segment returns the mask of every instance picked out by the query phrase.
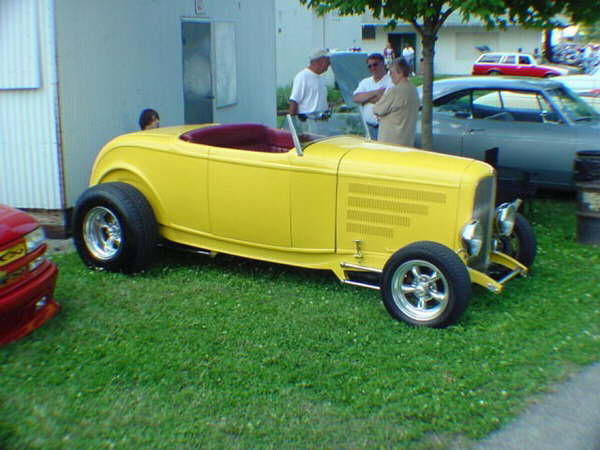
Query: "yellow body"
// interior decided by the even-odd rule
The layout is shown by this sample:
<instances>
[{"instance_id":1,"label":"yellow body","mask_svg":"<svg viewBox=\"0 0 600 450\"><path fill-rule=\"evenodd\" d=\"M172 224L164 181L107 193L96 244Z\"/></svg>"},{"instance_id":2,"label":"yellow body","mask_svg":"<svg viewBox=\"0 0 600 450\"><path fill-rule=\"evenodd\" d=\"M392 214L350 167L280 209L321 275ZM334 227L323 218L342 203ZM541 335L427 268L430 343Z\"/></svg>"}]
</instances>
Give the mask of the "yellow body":
<instances>
[{"instance_id":1,"label":"yellow body","mask_svg":"<svg viewBox=\"0 0 600 450\"><path fill-rule=\"evenodd\" d=\"M108 143L98 156L91 175L91 185L108 182L124 182L135 186L149 200L158 221L161 235L167 240L207 250L303 267L333 270L341 280L347 279L343 266L349 264L381 270L394 252L413 242L434 241L456 251L467 264L460 241L461 228L472 219L475 191L479 181L494 174L490 166L479 161L383 144L351 136L343 136L312 143L301 156L293 149L286 153L266 153L201 145L182 141L178 136L198 125L158 129L121 136ZM469 269L472 281L488 287L491 279L482 273ZM510 258L514 267L523 267Z\"/></svg>"}]
</instances>

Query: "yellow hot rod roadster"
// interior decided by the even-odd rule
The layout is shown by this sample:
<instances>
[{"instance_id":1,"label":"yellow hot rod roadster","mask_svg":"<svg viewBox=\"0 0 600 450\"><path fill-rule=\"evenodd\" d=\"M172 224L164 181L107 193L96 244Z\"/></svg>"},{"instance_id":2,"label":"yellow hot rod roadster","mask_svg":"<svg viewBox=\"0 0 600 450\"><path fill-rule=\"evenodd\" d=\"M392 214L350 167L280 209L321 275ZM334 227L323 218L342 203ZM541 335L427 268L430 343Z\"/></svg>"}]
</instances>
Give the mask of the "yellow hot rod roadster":
<instances>
[{"instance_id":1,"label":"yellow hot rod roadster","mask_svg":"<svg viewBox=\"0 0 600 450\"><path fill-rule=\"evenodd\" d=\"M365 130L352 114L345 116L287 117L288 130L279 130L257 124L212 124L163 128L117 136L101 150L92 169L90 185L75 204L73 231L77 251L87 265L96 269L131 272L143 270L152 263L158 242L191 247L210 254L223 253L296 266L333 271L343 283L381 290L384 306L393 317L413 325L443 327L457 321L469 303L472 282L499 294L507 280L526 272L535 255L535 236L512 202L495 207L495 170L484 162L380 143L355 135Z\"/></svg>"}]
</instances>

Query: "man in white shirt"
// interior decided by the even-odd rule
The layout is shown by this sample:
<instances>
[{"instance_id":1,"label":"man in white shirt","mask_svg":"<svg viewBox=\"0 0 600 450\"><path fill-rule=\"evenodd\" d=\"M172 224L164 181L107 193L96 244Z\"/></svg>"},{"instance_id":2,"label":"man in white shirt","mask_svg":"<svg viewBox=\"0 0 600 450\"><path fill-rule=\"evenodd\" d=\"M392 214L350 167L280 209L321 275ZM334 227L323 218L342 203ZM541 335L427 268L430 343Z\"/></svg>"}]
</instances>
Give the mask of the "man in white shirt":
<instances>
[{"instance_id":1,"label":"man in white shirt","mask_svg":"<svg viewBox=\"0 0 600 450\"><path fill-rule=\"evenodd\" d=\"M301 71L295 76L289 101L289 114L293 115L327 111L328 110L327 95L327 89L321 75L327 71L330 64L328 49L321 49L314 52L310 57L309 61L309 66Z\"/></svg>"},{"instance_id":2,"label":"man in white shirt","mask_svg":"<svg viewBox=\"0 0 600 450\"><path fill-rule=\"evenodd\" d=\"M371 77L363 78L353 93L353 101L361 105L361 113L368 126L370 135L372 139L377 140L378 134L378 120L373 111L373 106L383 95L386 89L392 87L393 83L387 71L383 55L374 52L367 57L367 65L372 75Z\"/></svg>"},{"instance_id":3,"label":"man in white shirt","mask_svg":"<svg viewBox=\"0 0 600 450\"><path fill-rule=\"evenodd\" d=\"M415 51L413 47L409 44L407 44L404 48L402 52L402 56L406 61L409 65L411 69L411 71L414 75L415 69Z\"/></svg>"}]
</instances>

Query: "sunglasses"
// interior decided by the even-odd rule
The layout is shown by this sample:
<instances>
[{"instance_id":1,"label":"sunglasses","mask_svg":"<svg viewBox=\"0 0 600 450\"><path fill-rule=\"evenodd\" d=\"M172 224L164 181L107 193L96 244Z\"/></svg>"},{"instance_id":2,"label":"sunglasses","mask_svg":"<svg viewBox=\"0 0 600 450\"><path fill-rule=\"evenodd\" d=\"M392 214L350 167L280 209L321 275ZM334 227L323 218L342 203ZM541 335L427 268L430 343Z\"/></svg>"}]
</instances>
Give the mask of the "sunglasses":
<instances>
[{"instance_id":1,"label":"sunglasses","mask_svg":"<svg viewBox=\"0 0 600 450\"><path fill-rule=\"evenodd\" d=\"M373 67L375 67L379 65L380 63L381 62L376 62L374 63L368 64L367 66L370 70Z\"/></svg>"}]
</instances>

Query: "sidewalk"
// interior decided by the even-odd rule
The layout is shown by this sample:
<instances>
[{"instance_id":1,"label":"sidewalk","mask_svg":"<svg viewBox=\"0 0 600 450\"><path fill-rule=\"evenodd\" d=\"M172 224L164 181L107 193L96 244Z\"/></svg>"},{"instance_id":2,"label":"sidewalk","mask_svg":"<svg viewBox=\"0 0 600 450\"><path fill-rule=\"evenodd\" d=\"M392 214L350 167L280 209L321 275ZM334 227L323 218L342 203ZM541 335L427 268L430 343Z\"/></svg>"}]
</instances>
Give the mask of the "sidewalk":
<instances>
[{"instance_id":1,"label":"sidewalk","mask_svg":"<svg viewBox=\"0 0 600 450\"><path fill-rule=\"evenodd\" d=\"M542 397L540 402L530 406L510 424L493 433L472 448L480 450L600 450L600 362L584 369L566 381L552 387L552 393Z\"/></svg>"}]
</instances>

